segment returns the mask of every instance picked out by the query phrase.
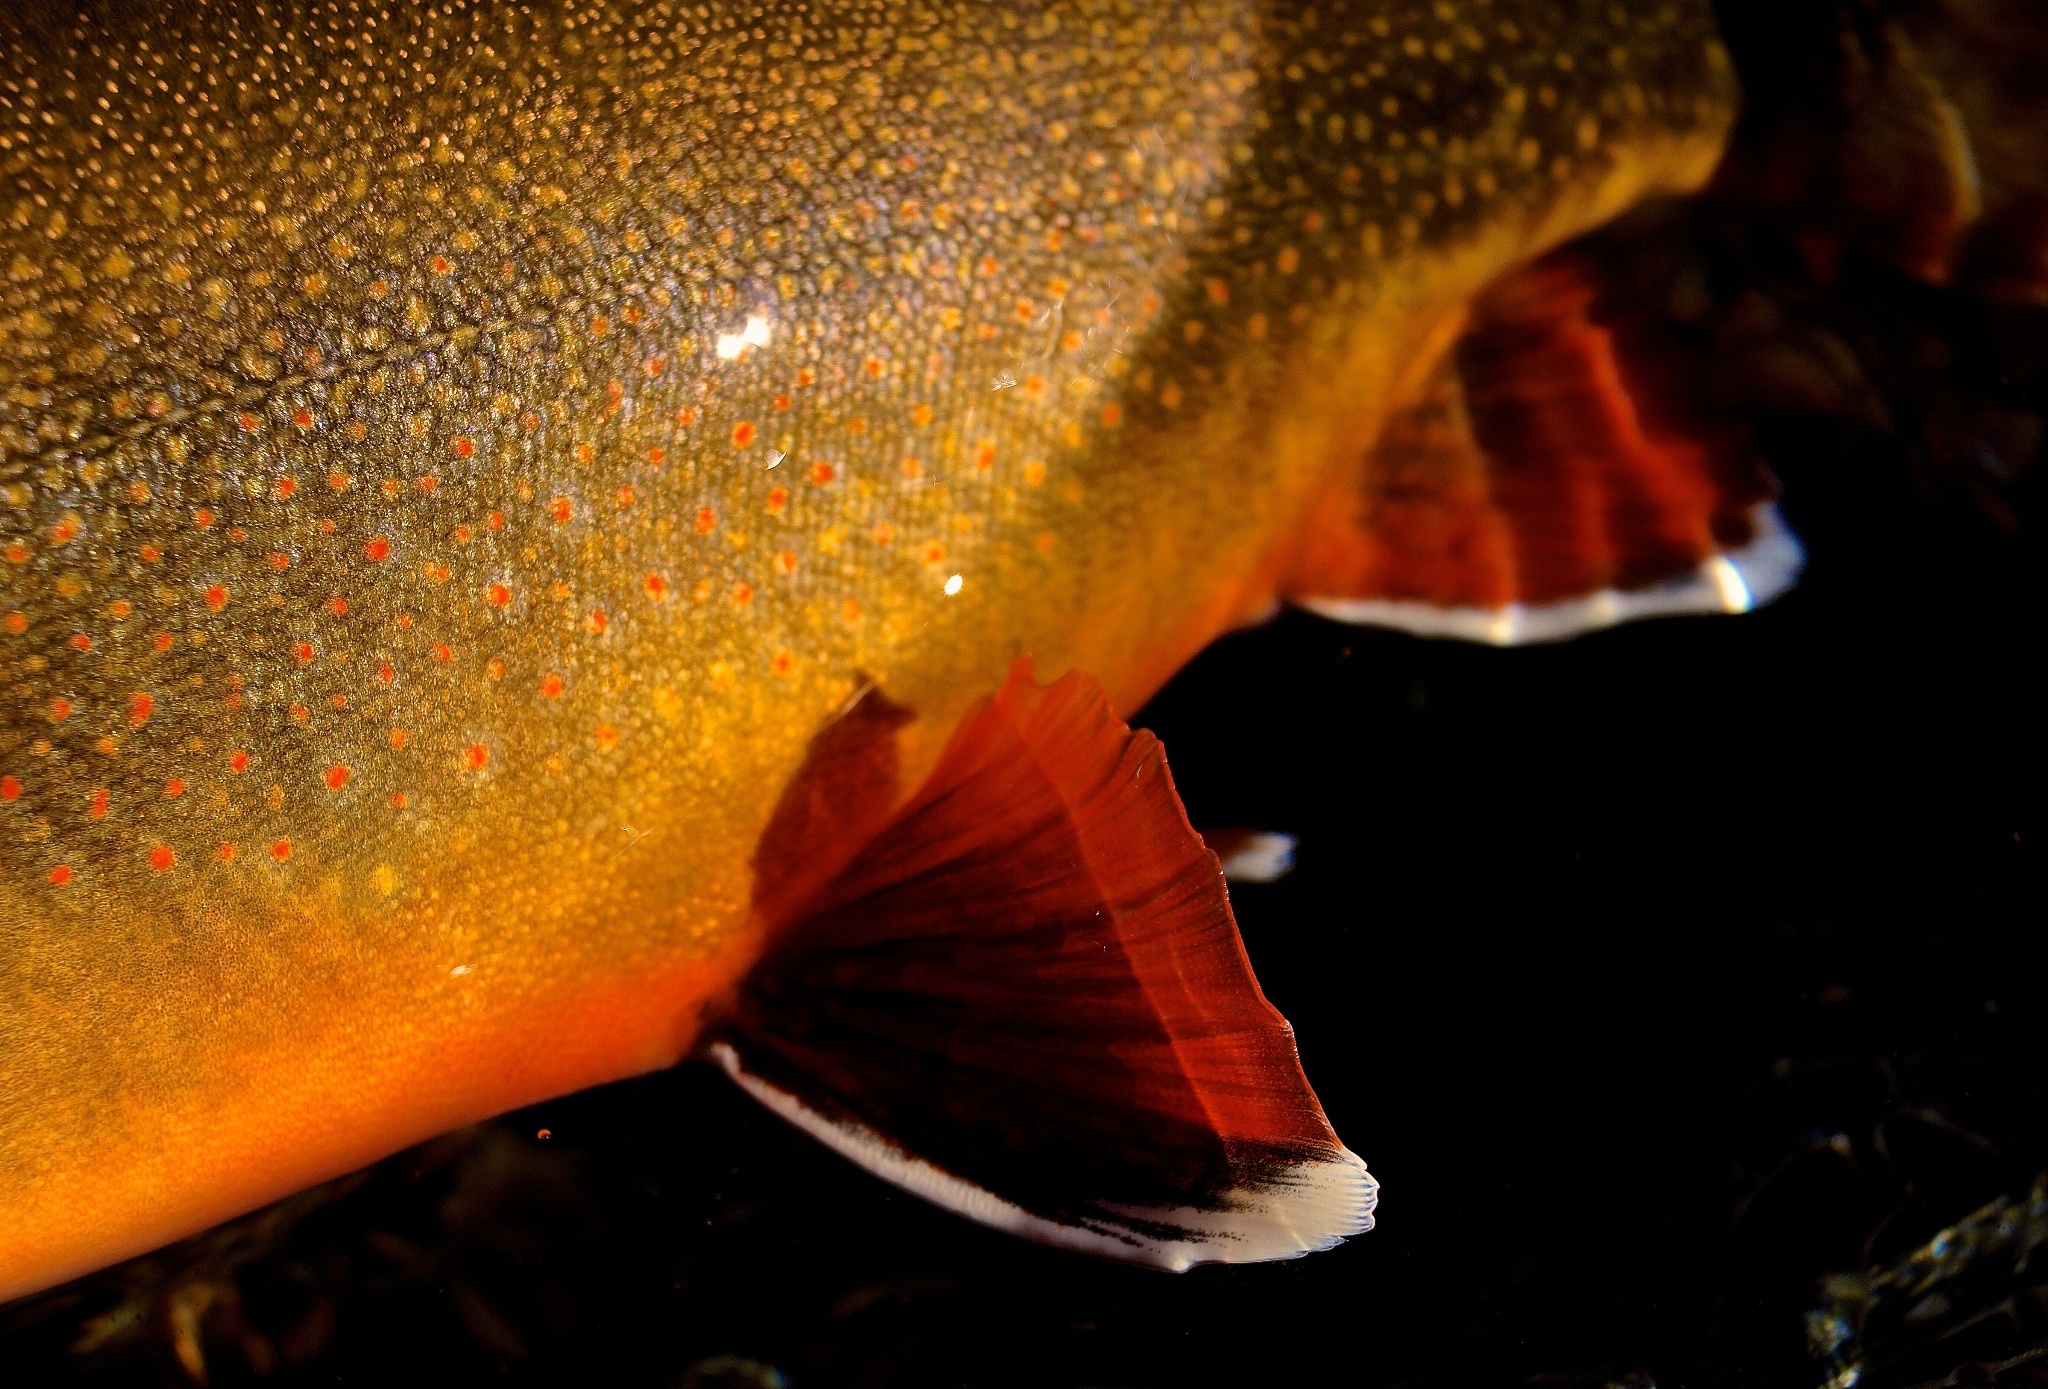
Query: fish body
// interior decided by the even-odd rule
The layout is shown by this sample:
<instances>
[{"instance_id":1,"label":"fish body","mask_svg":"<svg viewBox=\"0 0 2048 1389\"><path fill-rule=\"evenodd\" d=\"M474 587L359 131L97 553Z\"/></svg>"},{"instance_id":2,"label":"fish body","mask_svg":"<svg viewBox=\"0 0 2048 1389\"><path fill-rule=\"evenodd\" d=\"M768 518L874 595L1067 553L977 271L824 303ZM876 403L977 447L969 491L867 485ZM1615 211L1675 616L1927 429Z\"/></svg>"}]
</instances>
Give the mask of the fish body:
<instances>
[{"instance_id":1,"label":"fish body","mask_svg":"<svg viewBox=\"0 0 2048 1389\"><path fill-rule=\"evenodd\" d=\"M0 1298L130 1255L462 1122L685 1056L772 942L757 902L761 837L822 727L869 683L901 710L899 802L941 762L950 737L1025 652L1043 677L1086 671L1128 712L1206 642L1282 598L1301 538L1443 354L1483 284L1649 193L1697 185L1720 152L1735 98L1705 0L1629 8L1562 0L1337 5L681 6L653 3L284 8L224 1L180 6L14 6L0 21L0 1120Z\"/></svg>"}]
</instances>

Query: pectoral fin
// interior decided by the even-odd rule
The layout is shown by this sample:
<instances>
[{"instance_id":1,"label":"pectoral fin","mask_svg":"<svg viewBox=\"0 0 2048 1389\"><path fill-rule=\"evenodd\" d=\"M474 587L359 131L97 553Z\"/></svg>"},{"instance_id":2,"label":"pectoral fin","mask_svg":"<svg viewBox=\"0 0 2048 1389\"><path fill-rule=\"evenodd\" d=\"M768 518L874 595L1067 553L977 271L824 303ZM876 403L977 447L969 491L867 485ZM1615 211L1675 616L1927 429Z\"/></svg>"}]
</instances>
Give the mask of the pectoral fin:
<instances>
[{"instance_id":1,"label":"pectoral fin","mask_svg":"<svg viewBox=\"0 0 2048 1389\"><path fill-rule=\"evenodd\" d=\"M1295 1257L1370 1228L1377 1187L1361 1161L1339 1143L1302 1073L1290 1028L1259 991L1238 936L1217 862L1186 821L1157 740L1118 721L1095 682L1077 673L1039 687L1021 660L1000 692L965 718L927 784L830 876L787 906L775 945L711 1044L710 1054L763 1103L866 1169L968 1217L1033 1239L1165 1268ZM893 767L875 734L894 724L857 703L813 748L819 791L794 789L776 841L792 846L791 827L818 822L825 800L857 812Z\"/></svg>"},{"instance_id":2,"label":"pectoral fin","mask_svg":"<svg viewBox=\"0 0 2048 1389\"><path fill-rule=\"evenodd\" d=\"M1569 248L1503 277L1475 300L1462 333L1415 400L1391 420L1358 474L1354 492L1329 498L1309 529L1284 592L1295 602L1334 619L1503 645L1554 640L1635 618L1682 613L1747 611L1789 588L1802 563L1801 549L1776 515L1773 480L1735 432L1716 428L1683 405L1690 383L1641 318L1604 301L1602 271L1588 253Z\"/></svg>"}]
</instances>

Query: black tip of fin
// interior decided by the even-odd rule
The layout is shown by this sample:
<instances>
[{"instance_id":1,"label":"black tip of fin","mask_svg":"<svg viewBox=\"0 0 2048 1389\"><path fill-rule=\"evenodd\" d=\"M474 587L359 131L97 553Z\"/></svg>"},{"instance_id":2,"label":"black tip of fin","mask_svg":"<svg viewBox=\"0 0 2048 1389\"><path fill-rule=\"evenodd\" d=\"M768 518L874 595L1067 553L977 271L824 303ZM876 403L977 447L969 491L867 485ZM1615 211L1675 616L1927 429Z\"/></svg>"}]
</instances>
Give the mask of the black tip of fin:
<instances>
[{"instance_id":1,"label":"black tip of fin","mask_svg":"<svg viewBox=\"0 0 2048 1389\"><path fill-rule=\"evenodd\" d=\"M1218 865L1183 815L1157 740L1118 721L1095 683L1077 674L1040 688L1021 660L1000 693L967 715L925 788L883 823L872 812L892 796L894 718L855 705L823 733L787 801L806 807L777 823L819 825L828 810L870 830L857 849L823 855L837 871L809 874L801 901L776 886L775 944L708 1046L710 1056L763 1104L869 1171L975 1221L1046 1243L1165 1269L1299 1257L1371 1228L1378 1184L1332 1131L1299 1066L1290 1027L1261 995L1239 942ZM763 883L791 882L774 864L797 843L772 834L756 867Z\"/></svg>"}]
</instances>

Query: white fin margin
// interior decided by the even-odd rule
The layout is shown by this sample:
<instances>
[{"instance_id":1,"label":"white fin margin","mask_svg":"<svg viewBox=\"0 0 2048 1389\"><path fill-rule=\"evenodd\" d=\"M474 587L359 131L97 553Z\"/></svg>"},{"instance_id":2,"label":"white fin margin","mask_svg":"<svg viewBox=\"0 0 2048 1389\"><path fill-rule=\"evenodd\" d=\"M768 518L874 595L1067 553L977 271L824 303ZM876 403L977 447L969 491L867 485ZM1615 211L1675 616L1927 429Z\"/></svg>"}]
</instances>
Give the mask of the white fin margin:
<instances>
[{"instance_id":1,"label":"white fin margin","mask_svg":"<svg viewBox=\"0 0 2048 1389\"><path fill-rule=\"evenodd\" d=\"M1227 881L1263 884L1275 882L1288 875L1295 866L1296 838L1287 834L1260 831L1252 833L1221 859L1222 874Z\"/></svg>"},{"instance_id":2,"label":"white fin margin","mask_svg":"<svg viewBox=\"0 0 2048 1389\"><path fill-rule=\"evenodd\" d=\"M871 1128L827 1118L787 1092L747 1072L734 1047L715 1042L708 1053L749 1095L785 1120L865 1170L941 1208L996 1229L1045 1244L1180 1273L1200 1263L1247 1263L1289 1259L1331 1248L1373 1227L1379 1185L1356 1155L1341 1147L1334 1157L1289 1168L1268 1188L1227 1193L1218 1209L1115 1207L1115 1213L1134 1222L1128 1228L1107 1220L1068 1225L1044 1218L912 1155ZM1186 1238L1161 1238L1155 1226L1181 1230Z\"/></svg>"},{"instance_id":3,"label":"white fin margin","mask_svg":"<svg viewBox=\"0 0 2048 1389\"><path fill-rule=\"evenodd\" d=\"M1761 503L1749 512L1754 537L1740 548L1703 560L1693 571L1639 590L1604 589L1584 597L1537 604L1510 604L1501 608L1443 607L1418 601L1370 599L1296 599L1304 609L1346 624L1388 627L1424 637L1451 638L1505 647L1559 641L1629 621L1662 616L1746 612L1775 600L1792 586L1804 566L1804 551L1773 503Z\"/></svg>"}]
</instances>

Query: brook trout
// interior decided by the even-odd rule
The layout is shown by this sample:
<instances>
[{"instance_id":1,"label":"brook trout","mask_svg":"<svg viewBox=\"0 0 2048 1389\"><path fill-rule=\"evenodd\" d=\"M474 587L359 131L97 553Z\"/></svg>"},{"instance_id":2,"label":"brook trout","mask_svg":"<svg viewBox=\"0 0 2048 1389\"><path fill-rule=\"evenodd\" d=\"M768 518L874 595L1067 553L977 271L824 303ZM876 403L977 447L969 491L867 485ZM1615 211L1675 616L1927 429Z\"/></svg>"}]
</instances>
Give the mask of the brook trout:
<instances>
[{"instance_id":1,"label":"brook trout","mask_svg":"<svg viewBox=\"0 0 2048 1389\"><path fill-rule=\"evenodd\" d=\"M993 1225L1160 1266L1297 1255L1369 1226L1374 1182L1331 1132L1243 958L1214 861L1185 823L1155 743L1119 722L1211 638L1292 598L1344 616L1510 642L1652 612L1749 607L1797 567L1760 481L1692 444L1644 403L1573 264L1532 259L1650 194L1698 185L1721 151L1735 96L1705 0L972 5L601 2L26 4L0 17L0 1298L149 1248L469 1120L708 1051L763 1100L878 1172Z\"/></svg>"}]
</instances>

